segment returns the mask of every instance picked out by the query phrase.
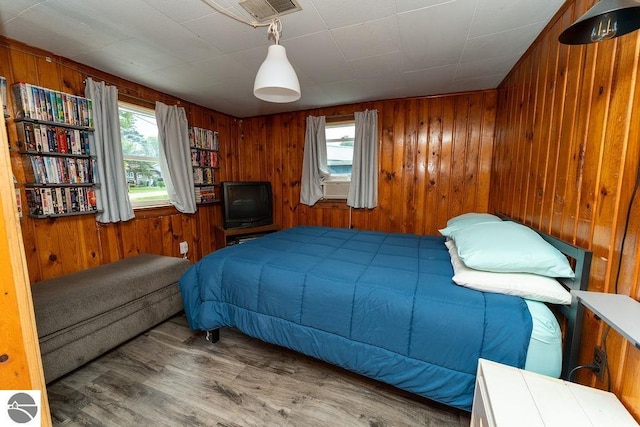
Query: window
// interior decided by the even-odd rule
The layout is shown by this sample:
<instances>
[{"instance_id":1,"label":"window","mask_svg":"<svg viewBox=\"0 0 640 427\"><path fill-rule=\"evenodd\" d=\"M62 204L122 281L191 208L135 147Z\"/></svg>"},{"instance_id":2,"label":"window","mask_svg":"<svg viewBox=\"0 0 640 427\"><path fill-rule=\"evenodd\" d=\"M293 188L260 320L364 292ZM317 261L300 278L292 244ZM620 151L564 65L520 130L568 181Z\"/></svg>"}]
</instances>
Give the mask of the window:
<instances>
[{"instance_id":1,"label":"window","mask_svg":"<svg viewBox=\"0 0 640 427\"><path fill-rule=\"evenodd\" d=\"M353 121L349 122L344 122L328 124L325 127L325 134L327 150L327 165L330 173L329 177L325 178L323 186L323 199L338 199L342 200L347 199L351 178L352 169L355 132L355 125Z\"/></svg>"},{"instance_id":2,"label":"window","mask_svg":"<svg viewBox=\"0 0 640 427\"><path fill-rule=\"evenodd\" d=\"M119 113L121 137L128 188L128 195L134 208L163 205L169 204L168 195L161 173L159 162L158 132L154 110L119 102Z\"/></svg>"},{"instance_id":3,"label":"window","mask_svg":"<svg viewBox=\"0 0 640 427\"><path fill-rule=\"evenodd\" d=\"M350 181L353 161L353 156L355 132L355 126L354 122L343 122L334 124L327 124L325 130L327 150L327 165L331 175L329 180L344 181Z\"/></svg>"}]
</instances>

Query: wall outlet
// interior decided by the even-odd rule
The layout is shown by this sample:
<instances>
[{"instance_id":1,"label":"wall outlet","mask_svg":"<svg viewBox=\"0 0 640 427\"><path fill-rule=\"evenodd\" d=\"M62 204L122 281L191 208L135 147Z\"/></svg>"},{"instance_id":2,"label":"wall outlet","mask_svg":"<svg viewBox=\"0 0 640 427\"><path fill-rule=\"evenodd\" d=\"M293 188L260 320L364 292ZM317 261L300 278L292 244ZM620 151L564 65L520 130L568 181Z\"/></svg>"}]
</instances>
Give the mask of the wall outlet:
<instances>
[{"instance_id":1,"label":"wall outlet","mask_svg":"<svg viewBox=\"0 0 640 427\"><path fill-rule=\"evenodd\" d=\"M181 255L185 255L188 251L188 242L184 241L182 242L180 242L179 246Z\"/></svg>"},{"instance_id":2,"label":"wall outlet","mask_svg":"<svg viewBox=\"0 0 640 427\"><path fill-rule=\"evenodd\" d=\"M594 357L593 361L594 365L600 369L596 372L594 372L599 381L602 382L604 378L604 372L606 368L606 353L600 347L596 346L594 349Z\"/></svg>"}]
</instances>

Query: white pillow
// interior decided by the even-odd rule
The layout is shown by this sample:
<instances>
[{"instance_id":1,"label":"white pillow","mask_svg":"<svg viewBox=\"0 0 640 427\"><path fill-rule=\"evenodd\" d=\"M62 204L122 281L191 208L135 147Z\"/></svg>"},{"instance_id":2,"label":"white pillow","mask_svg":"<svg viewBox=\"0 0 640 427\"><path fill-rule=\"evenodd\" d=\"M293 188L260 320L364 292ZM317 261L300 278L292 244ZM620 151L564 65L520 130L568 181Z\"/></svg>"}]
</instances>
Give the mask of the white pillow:
<instances>
[{"instance_id":1,"label":"white pillow","mask_svg":"<svg viewBox=\"0 0 640 427\"><path fill-rule=\"evenodd\" d=\"M476 270L467 267L459 257L455 244L452 240L445 242L449 251L454 272L453 280L456 284L481 291L507 294L533 300L558 304L571 304L571 294L556 280L549 277L526 273L499 273Z\"/></svg>"}]
</instances>

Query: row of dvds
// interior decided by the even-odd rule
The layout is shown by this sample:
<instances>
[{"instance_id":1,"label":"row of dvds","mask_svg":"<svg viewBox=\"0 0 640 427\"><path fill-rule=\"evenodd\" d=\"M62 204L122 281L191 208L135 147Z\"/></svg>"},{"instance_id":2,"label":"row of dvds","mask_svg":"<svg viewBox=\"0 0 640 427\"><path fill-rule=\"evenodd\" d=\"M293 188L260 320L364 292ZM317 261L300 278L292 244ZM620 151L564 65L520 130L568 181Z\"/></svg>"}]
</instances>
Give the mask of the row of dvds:
<instances>
[{"instance_id":1,"label":"row of dvds","mask_svg":"<svg viewBox=\"0 0 640 427\"><path fill-rule=\"evenodd\" d=\"M32 85L28 83L19 82L12 85L11 89L14 101L15 118L25 118L92 128L93 124L92 101L86 98L73 95Z\"/></svg>"},{"instance_id":2,"label":"row of dvds","mask_svg":"<svg viewBox=\"0 0 640 427\"><path fill-rule=\"evenodd\" d=\"M95 189L90 187L58 187L56 188L26 188L26 196L29 215L33 216L62 215L66 214L97 211L96 198Z\"/></svg>"},{"instance_id":3,"label":"row of dvds","mask_svg":"<svg viewBox=\"0 0 640 427\"><path fill-rule=\"evenodd\" d=\"M89 140L89 132L76 129L70 129L49 125L21 121L16 123L19 141L18 145L27 151L63 153L78 155L90 155Z\"/></svg>"},{"instance_id":4,"label":"row of dvds","mask_svg":"<svg viewBox=\"0 0 640 427\"><path fill-rule=\"evenodd\" d=\"M212 168L208 167L200 168L202 167L193 167L193 174L194 184L215 184L215 178L214 173Z\"/></svg>"},{"instance_id":5,"label":"row of dvds","mask_svg":"<svg viewBox=\"0 0 640 427\"><path fill-rule=\"evenodd\" d=\"M4 115L7 116L8 114L7 99L7 82L5 77L0 76L0 96L2 104L3 110Z\"/></svg>"},{"instance_id":6,"label":"row of dvds","mask_svg":"<svg viewBox=\"0 0 640 427\"><path fill-rule=\"evenodd\" d=\"M191 148L191 154L192 166L209 167L219 167L219 157L218 152L214 151L204 151L199 149L195 149Z\"/></svg>"},{"instance_id":7,"label":"row of dvds","mask_svg":"<svg viewBox=\"0 0 640 427\"><path fill-rule=\"evenodd\" d=\"M81 158L40 156L30 155L30 162L24 162L25 172L25 177L29 183L44 184L66 184L89 183L94 183L95 171L95 159Z\"/></svg>"},{"instance_id":8,"label":"row of dvds","mask_svg":"<svg viewBox=\"0 0 640 427\"><path fill-rule=\"evenodd\" d=\"M197 127L189 127L189 141L191 147L208 149L211 150L219 150L218 132Z\"/></svg>"},{"instance_id":9,"label":"row of dvds","mask_svg":"<svg viewBox=\"0 0 640 427\"><path fill-rule=\"evenodd\" d=\"M205 187L197 187L195 190L196 203L206 203L211 202L218 201L216 194L216 190L215 186L209 186Z\"/></svg>"}]
</instances>

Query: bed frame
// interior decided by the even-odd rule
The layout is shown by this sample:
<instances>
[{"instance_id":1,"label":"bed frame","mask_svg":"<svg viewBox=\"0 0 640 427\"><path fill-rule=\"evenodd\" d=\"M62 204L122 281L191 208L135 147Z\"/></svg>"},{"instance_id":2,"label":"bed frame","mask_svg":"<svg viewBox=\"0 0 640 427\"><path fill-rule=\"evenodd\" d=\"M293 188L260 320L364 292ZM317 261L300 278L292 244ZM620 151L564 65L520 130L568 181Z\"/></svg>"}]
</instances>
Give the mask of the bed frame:
<instances>
[{"instance_id":1,"label":"bed frame","mask_svg":"<svg viewBox=\"0 0 640 427\"><path fill-rule=\"evenodd\" d=\"M555 305L551 308L560 313L566 320L564 329L563 346L562 378L566 380L570 380L569 375L572 369L578 365L578 358L580 349L584 310L584 308L578 301L576 296L572 292L572 300L571 305ZM567 278L561 278L557 279L562 285L570 291L575 290L587 290L590 269L592 256L592 252L561 240L555 237L534 229L542 238L568 257L574 261L574 268L575 276L573 279ZM496 215L505 220L522 223L498 212Z\"/></svg>"},{"instance_id":2,"label":"bed frame","mask_svg":"<svg viewBox=\"0 0 640 427\"><path fill-rule=\"evenodd\" d=\"M576 296L572 294L572 300L571 305L553 305L551 308L565 318L563 342L563 356L561 377L567 380L572 369L578 365L584 311L584 307L579 303ZM588 282L592 256L592 252L563 241L555 237L534 229L542 238L568 257L573 260L575 276L573 279L567 278L556 279L569 291L574 290L586 290ZM215 344L219 339L219 329L207 331L206 339ZM521 222L500 213L496 213L501 219L516 222L522 224Z\"/></svg>"}]
</instances>

